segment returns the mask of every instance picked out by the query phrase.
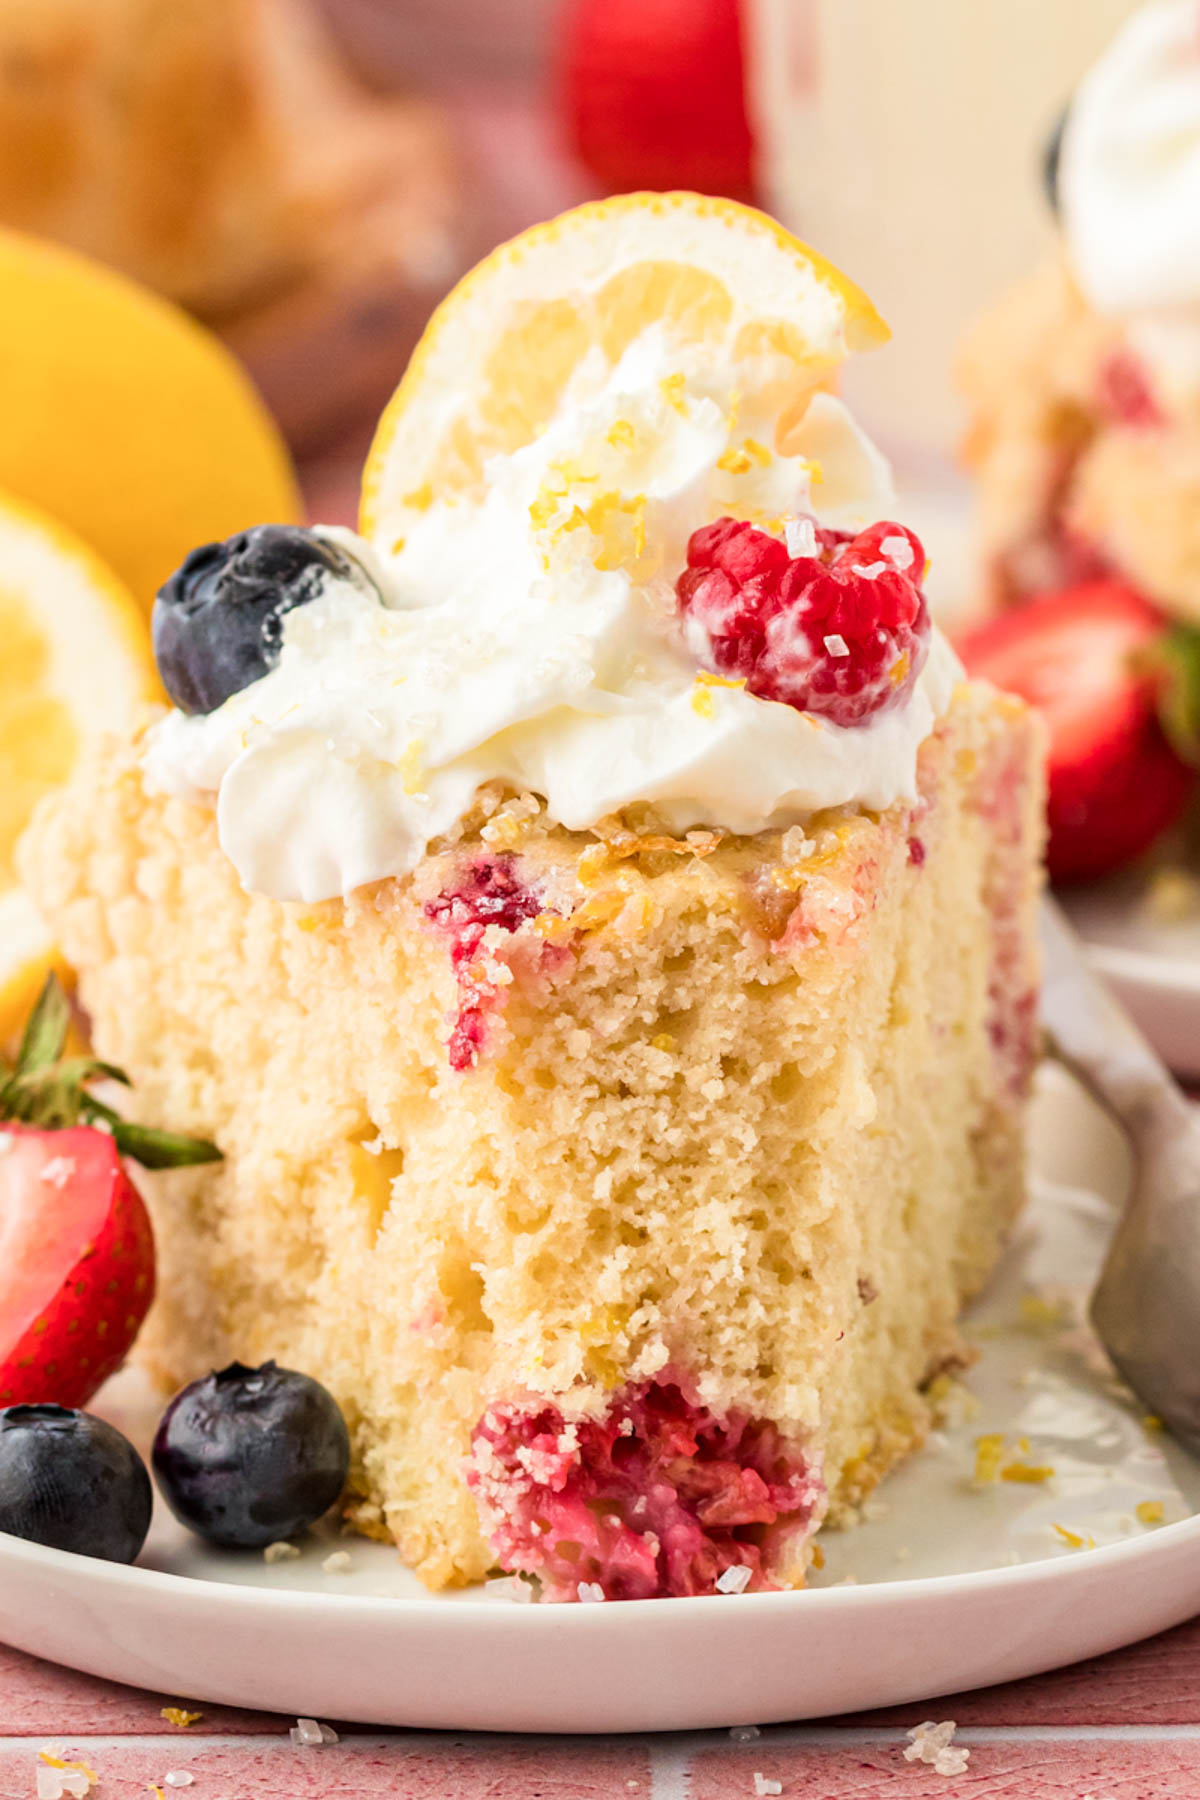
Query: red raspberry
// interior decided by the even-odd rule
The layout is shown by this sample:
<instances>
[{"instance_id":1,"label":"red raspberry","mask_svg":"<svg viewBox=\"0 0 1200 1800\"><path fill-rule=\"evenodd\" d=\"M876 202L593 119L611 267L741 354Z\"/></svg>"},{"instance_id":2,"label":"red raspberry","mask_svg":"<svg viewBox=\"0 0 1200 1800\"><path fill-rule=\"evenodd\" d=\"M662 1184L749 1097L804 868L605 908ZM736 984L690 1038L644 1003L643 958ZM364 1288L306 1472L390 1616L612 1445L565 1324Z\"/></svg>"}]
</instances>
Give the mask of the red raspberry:
<instances>
[{"instance_id":1,"label":"red raspberry","mask_svg":"<svg viewBox=\"0 0 1200 1800\"><path fill-rule=\"evenodd\" d=\"M1106 359L1099 370L1097 400L1100 410L1118 423L1133 427L1151 428L1163 425L1165 420L1143 365L1132 351L1126 348L1116 348Z\"/></svg>"},{"instance_id":2,"label":"red raspberry","mask_svg":"<svg viewBox=\"0 0 1200 1800\"><path fill-rule=\"evenodd\" d=\"M724 517L692 534L687 548L688 567L675 584L688 644L699 661L723 674L744 677L750 693L826 717L841 725L857 725L901 702L912 689L928 652L930 622L920 586L926 560L919 539L904 527L884 520L855 535L816 528L814 554L791 557L781 541L747 523Z\"/></svg>"}]
</instances>

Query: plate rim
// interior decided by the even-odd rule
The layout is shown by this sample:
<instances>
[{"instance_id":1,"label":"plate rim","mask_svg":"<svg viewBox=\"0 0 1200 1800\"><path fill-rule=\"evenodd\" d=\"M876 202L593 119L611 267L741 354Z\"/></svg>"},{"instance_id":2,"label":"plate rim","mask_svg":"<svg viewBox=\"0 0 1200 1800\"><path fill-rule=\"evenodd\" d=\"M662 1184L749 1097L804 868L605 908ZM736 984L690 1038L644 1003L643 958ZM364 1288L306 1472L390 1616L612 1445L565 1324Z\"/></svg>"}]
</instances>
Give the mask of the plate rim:
<instances>
[{"instance_id":1,"label":"plate rim","mask_svg":"<svg viewBox=\"0 0 1200 1800\"><path fill-rule=\"evenodd\" d=\"M1200 1000L1200 961L1168 953L1115 945L1085 937L1088 960L1106 977L1164 991L1177 996L1182 988L1189 996Z\"/></svg>"},{"instance_id":2,"label":"plate rim","mask_svg":"<svg viewBox=\"0 0 1200 1800\"><path fill-rule=\"evenodd\" d=\"M794 1608L823 1611L881 1603L877 1596L896 1594L907 1599L938 1598L957 1588L974 1591L1073 1579L1067 1572L1076 1568L1084 1580L1112 1565L1164 1556L1200 1537L1200 1512L1117 1542L1042 1557L1019 1564L937 1574L736 1595L666 1596L637 1601L587 1605L500 1604L467 1594L414 1596L329 1592L205 1578L110 1561L52 1548L0 1532L0 1574L7 1562L41 1564L48 1576L68 1577L90 1564L84 1572L94 1588L126 1588L133 1583L148 1593L200 1592L216 1603L239 1607L267 1604L293 1610L310 1608L346 1616L345 1608L388 1609L406 1617L414 1614L467 1623L522 1616L559 1620L647 1607L684 1616L730 1598L759 1610Z\"/></svg>"}]
</instances>

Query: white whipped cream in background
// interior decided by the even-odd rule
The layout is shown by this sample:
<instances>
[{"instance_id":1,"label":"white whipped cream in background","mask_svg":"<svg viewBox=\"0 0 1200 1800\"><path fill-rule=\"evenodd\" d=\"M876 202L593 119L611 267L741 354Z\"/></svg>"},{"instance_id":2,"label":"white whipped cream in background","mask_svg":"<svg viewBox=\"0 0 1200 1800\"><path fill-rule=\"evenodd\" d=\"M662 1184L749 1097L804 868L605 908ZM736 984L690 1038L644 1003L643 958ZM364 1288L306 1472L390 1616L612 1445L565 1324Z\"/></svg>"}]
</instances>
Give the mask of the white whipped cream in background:
<instances>
[{"instance_id":1,"label":"white whipped cream in background","mask_svg":"<svg viewBox=\"0 0 1200 1800\"><path fill-rule=\"evenodd\" d=\"M171 714L151 731L143 761L148 788L216 802L220 840L248 890L314 903L413 868L428 844L464 817L482 784L500 779L541 796L553 821L580 830L628 804L650 801L676 833L702 824L744 834L800 822L819 809L849 802L877 810L915 796L916 755L962 672L937 630L926 665L906 701L861 727L840 726L705 678L682 642L673 591L692 529L727 512L774 528L810 511L824 524L853 529L895 513L889 470L838 399L818 393L782 456L770 452L773 424L738 397L739 370L705 368L700 355L673 350L657 327L641 336L611 371L597 357L581 367L557 415L533 444L490 463L483 500L431 503L394 555L332 530L327 534L367 559L386 603L332 576L316 600L287 614L278 665L207 717Z\"/></svg>"},{"instance_id":2,"label":"white whipped cream in background","mask_svg":"<svg viewBox=\"0 0 1200 1800\"><path fill-rule=\"evenodd\" d=\"M1155 0L1133 15L1081 84L1071 102L1060 167L1062 218L1069 258L1081 291L1097 312L1125 320L1130 344L1163 382L1167 398L1200 392L1200 9L1195 0Z\"/></svg>"}]
</instances>

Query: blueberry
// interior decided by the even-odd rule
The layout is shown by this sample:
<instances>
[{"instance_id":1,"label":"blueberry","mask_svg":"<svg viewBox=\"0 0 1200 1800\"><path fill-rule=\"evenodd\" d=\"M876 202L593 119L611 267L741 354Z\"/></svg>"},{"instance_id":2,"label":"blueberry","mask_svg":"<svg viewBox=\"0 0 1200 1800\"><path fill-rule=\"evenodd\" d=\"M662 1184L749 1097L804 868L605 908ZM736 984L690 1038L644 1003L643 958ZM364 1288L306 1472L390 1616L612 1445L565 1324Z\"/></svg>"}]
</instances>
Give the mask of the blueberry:
<instances>
[{"instance_id":1,"label":"blueberry","mask_svg":"<svg viewBox=\"0 0 1200 1800\"><path fill-rule=\"evenodd\" d=\"M1042 174L1044 188L1051 211L1056 219L1060 215L1061 205L1059 182L1063 140L1068 121L1070 108L1066 105L1059 115L1046 141L1042 154Z\"/></svg>"},{"instance_id":2,"label":"blueberry","mask_svg":"<svg viewBox=\"0 0 1200 1800\"><path fill-rule=\"evenodd\" d=\"M307 1528L335 1503L345 1484L349 1463L349 1436L343 1416L330 1393L309 1376L279 1368L271 1361L254 1370L237 1363L189 1384L174 1397L164 1414L155 1437L152 1460L158 1486L175 1516L194 1532L216 1544L233 1547L261 1547Z\"/></svg>"},{"instance_id":3,"label":"blueberry","mask_svg":"<svg viewBox=\"0 0 1200 1800\"><path fill-rule=\"evenodd\" d=\"M153 647L160 675L172 700L184 713L207 713L265 674L277 662L282 642L284 614L315 599L329 576L346 580L377 596L378 592L362 564L336 544L298 526L263 525L194 550L158 591L152 614Z\"/></svg>"},{"instance_id":4,"label":"blueberry","mask_svg":"<svg viewBox=\"0 0 1200 1800\"><path fill-rule=\"evenodd\" d=\"M133 1563L144 1544L151 1518L152 1488L145 1465L129 1440L98 1417L50 1404L17 1404L0 1411L0 1531L47 1546L120 1563Z\"/></svg>"}]
</instances>

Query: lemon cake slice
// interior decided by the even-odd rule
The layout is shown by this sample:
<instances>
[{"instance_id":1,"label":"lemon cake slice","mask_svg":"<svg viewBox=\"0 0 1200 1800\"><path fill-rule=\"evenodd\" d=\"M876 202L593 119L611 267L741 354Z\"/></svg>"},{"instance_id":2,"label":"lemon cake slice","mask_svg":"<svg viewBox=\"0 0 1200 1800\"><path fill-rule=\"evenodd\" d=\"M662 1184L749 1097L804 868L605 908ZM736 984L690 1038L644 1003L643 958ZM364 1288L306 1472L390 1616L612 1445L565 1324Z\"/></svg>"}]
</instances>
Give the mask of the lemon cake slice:
<instances>
[{"instance_id":1,"label":"lemon cake slice","mask_svg":"<svg viewBox=\"0 0 1200 1800\"><path fill-rule=\"evenodd\" d=\"M1020 703L968 683L927 616L920 542L894 521L886 468L829 387L845 348L881 336L869 304L825 264L751 211L690 196L641 196L583 209L502 249L444 305L381 427L364 482L363 536L268 526L196 552L160 593L155 653L177 710L91 765L37 819L22 848L26 875L78 971L100 1051L132 1072L140 1108L218 1140L224 1164L153 1178L160 1282L140 1355L165 1383L218 1362L275 1357L324 1381L344 1406L355 1447L348 1515L362 1531L389 1537L431 1587L515 1571L551 1600L624 1599L799 1585L820 1523L847 1519L880 1475L925 1434L930 1380L963 1356L956 1315L987 1274L1024 1195L1022 1116L1034 1059L1041 746Z\"/></svg>"}]
</instances>

